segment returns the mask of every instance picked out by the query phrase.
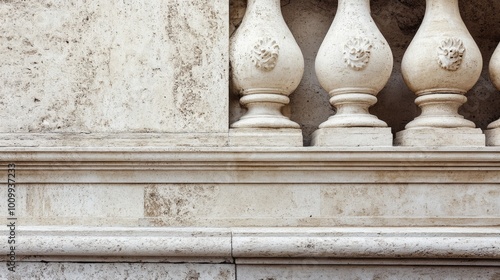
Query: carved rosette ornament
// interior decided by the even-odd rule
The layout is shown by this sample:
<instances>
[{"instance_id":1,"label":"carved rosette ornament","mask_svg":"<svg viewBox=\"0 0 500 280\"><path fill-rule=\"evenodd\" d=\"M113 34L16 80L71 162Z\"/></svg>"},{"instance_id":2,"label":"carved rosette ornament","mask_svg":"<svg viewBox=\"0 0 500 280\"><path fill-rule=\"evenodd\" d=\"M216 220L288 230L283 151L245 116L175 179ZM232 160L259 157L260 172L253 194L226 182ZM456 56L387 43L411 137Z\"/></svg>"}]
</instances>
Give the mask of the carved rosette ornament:
<instances>
[{"instance_id":1,"label":"carved rosette ornament","mask_svg":"<svg viewBox=\"0 0 500 280\"><path fill-rule=\"evenodd\" d=\"M443 40L438 48L438 62L441 68L451 71L455 71L459 69L462 62L465 50L466 50L463 43L461 39L455 38L447 38Z\"/></svg>"},{"instance_id":2,"label":"carved rosette ornament","mask_svg":"<svg viewBox=\"0 0 500 280\"><path fill-rule=\"evenodd\" d=\"M234 128L301 128L298 124L282 115L281 108L290 102L288 96L294 91L300 82L304 71L304 60L300 49L294 38L283 19L281 12L280 0L248 0L245 15L241 24L230 39L230 51L231 77L233 88L241 94L240 104L249 110L236 122L230 125Z\"/></svg>"},{"instance_id":3,"label":"carved rosette ornament","mask_svg":"<svg viewBox=\"0 0 500 280\"><path fill-rule=\"evenodd\" d=\"M347 42L344 47L344 61L347 65L355 70L362 70L367 66L370 59L372 44L369 39L358 37L357 38L353 38L348 41Z\"/></svg>"},{"instance_id":4,"label":"carved rosette ornament","mask_svg":"<svg viewBox=\"0 0 500 280\"><path fill-rule=\"evenodd\" d=\"M318 52L315 64L316 74L321 85L331 96L330 102L337 110L336 114L320 125L320 129L324 128L369 127L387 127L387 124L368 112L368 108L377 102L376 95L386 84L392 72L393 58L391 50L387 42L376 26L371 16L369 0L339 0L337 12L333 22ZM346 72L346 68L354 70Z\"/></svg>"},{"instance_id":5,"label":"carved rosette ornament","mask_svg":"<svg viewBox=\"0 0 500 280\"><path fill-rule=\"evenodd\" d=\"M269 38L265 38L259 40L257 44L255 44L253 53L252 60L257 68L266 71L270 71L274 69L276 65L279 56L279 52L280 48L276 41Z\"/></svg>"},{"instance_id":6,"label":"carved rosette ornament","mask_svg":"<svg viewBox=\"0 0 500 280\"><path fill-rule=\"evenodd\" d=\"M405 83L417 96L415 103L421 108L422 114L406 125L406 130L396 134L396 144L402 145L419 146L432 145L439 146L450 145L457 146L457 143L471 146L484 145L484 136L480 130L475 128L475 124L461 116L457 109L467 101L466 92L472 88L479 78L482 68L482 57L478 47L463 22L460 15L458 0L426 0L426 11L423 21L408 48L402 60L402 72ZM421 135L422 129L428 131L429 138ZM466 132L455 135L460 128ZM462 134L468 134L462 140L458 140Z\"/></svg>"}]
</instances>

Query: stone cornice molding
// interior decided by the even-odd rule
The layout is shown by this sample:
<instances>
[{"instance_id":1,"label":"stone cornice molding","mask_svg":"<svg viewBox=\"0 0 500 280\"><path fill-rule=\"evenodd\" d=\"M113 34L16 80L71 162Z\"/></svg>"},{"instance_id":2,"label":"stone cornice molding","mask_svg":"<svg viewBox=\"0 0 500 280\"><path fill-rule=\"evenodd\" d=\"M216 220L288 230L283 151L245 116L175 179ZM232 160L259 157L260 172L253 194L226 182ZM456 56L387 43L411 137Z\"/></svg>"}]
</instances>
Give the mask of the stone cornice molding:
<instances>
[{"instance_id":1,"label":"stone cornice molding","mask_svg":"<svg viewBox=\"0 0 500 280\"><path fill-rule=\"evenodd\" d=\"M18 184L27 183L223 183L338 183L500 183L500 148L437 149L403 148L338 149L318 148L156 148L139 147L141 148L0 148L0 164L15 163L19 177Z\"/></svg>"}]
</instances>

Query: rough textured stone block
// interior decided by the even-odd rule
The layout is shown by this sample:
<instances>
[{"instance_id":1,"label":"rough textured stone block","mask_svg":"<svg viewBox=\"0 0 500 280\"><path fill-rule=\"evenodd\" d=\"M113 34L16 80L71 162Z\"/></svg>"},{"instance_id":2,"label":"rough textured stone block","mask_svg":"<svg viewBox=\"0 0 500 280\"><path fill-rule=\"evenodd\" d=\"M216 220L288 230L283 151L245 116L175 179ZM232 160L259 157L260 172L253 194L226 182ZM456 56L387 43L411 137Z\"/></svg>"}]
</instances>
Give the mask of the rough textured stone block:
<instances>
[{"instance_id":1,"label":"rough textured stone block","mask_svg":"<svg viewBox=\"0 0 500 280\"><path fill-rule=\"evenodd\" d=\"M237 279L244 280L263 279L267 280L288 279L295 279L300 280L305 279L326 280L343 279L341 280L374 279L396 280L405 279L423 279L427 280L436 279L453 279L466 280L470 279L485 280L498 279L500 276L500 268L490 267L441 267L423 266L425 267L411 266L400 267L388 266L379 267L371 266L319 266L303 265L289 266L279 265L277 266L238 266L237 275Z\"/></svg>"},{"instance_id":2,"label":"rough textured stone block","mask_svg":"<svg viewBox=\"0 0 500 280\"><path fill-rule=\"evenodd\" d=\"M207 279L220 280L228 280L235 279L235 272L234 265L188 264L140 263L42 263L22 262L15 272L8 272L3 262L0 271L0 278L12 280L23 279L29 280L34 279L137 279L198 280Z\"/></svg>"},{"instance_id":3,"label":"rough textured stone block","mask_svg":"<svg viewBox=\"0 0 500 280\"><path fill-rule=\"evenodd\" d=\"M72 133L167 132L228 132L228 61L227 50L228 42L227 1L219 0L209 2L176 0L172 1L144 0L130 2L101 0L97 1L21 1L16 0L0 2L0 83L2 90L0 97L0 132L68 132Z\"/></svg>"}]
</instances>

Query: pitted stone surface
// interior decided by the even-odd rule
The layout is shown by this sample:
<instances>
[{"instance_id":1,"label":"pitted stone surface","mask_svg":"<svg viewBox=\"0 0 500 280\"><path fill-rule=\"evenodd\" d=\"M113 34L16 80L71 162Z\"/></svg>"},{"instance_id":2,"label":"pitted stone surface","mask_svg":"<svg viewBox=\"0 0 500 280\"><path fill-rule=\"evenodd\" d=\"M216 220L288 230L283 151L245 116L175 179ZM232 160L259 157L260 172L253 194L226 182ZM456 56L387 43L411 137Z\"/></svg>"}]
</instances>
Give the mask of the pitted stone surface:
<instances>
[{"instance_id":1,"label":"pitted stone surface","mask_svg":"<svg viewBox=\"0 0 500 280\"><path fill-rule=\"evenodd\" d=\"M227 132L228 66L227 47L228 43L227 2L222 0L212 1L135 1L131 2L115 1L22 1L14 0L0 2L0 108L0 132L100 132L104 133L127 132Z\"/></svg>"},{"instance_id":2,"label":"pitted stone surface","mask_svg":"<svg viewBox=\"0 0 500 280\"><path fill-rule=\"evenodd\" d=\"M25 262L20 264L15 273L8 272L4 264L0 270L0 279L18 280L23 279L29 280L34 279L155 279L178 280L226 280L235 279L235 271L233 265L184 264L180 265L159 263L88 263L47 263Z\"/></svg>"}]
</instances>

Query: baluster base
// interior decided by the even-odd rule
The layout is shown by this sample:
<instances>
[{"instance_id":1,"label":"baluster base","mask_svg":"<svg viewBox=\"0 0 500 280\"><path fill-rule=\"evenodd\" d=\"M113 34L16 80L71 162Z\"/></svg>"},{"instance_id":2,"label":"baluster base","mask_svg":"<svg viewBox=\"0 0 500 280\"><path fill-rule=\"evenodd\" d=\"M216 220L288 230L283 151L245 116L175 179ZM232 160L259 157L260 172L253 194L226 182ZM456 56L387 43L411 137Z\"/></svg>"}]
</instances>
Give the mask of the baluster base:
<instances>
[{"instance_id":1,"label":"baluster base","mask_svg":"<svg viewBox=\"0 0 500 280\"><path fill-rule=\"evenodd\" d=\"M485 136L480 128L437 128L433 127L431 128L413 128L404 130L397 133L396 132L395 145L400 146L438 146L461 147L484 147L486 142Z\"/></svg>"},{"instance_id":2,"label":"baluster base","mask_svg":"<svg viewBox=\"0 0 500 280\"><path fill-rule=\"evenodd\" d=\"M416 98L415 102L422 110L422 114L406 125L405 129L422 128L475 128L476 126L473 122L466 119L458 113L458 108L464 104L467 100L467 98L461 94L451 93L434 93L432 94L422 95Z\"/></svg>"},{"instance_id":3,"label":"baluster base","mask_svg":"<svg viewBox=\"0 0 500 280\"><path fill-rule=\"evenodd\" d=\"M251 147L303 147L303 140L302 131L299 129L287 129L243 128L229 129L229 146L240 147L248 146Z\"/></svg>"},{"instance_id":4,"label":"baluster base","mask_svg":"<svg viewBox=\"0 0 500 280\"><path fill-rule=\"evenodd\" d=\"M361 89L341 89L330 92L331 97L330 102L333 106L337 108L337 113L321 124L320 124L319 128L330 128L353 127L387 127L386 123L375 116L369 113L369 108L377 102L377 98L372 93L363 93ZM368 92L371 91L368 89L364 89Z\"/></svg>"},{"instance_id":5,"label":"baluster base","mask_svg":"<svg viewBox=\"0 0 500 280\"><path fill-rule=\"evenodd\" d=\"M500 127L495 128L489 129L484 132L486 136L486 145L489 146L500 146Z\"/></svg>"},{"instance_id":6,"label":"baluster base","mask_svg":"<svg viewBox=\"0 0 500 280\"><path fill-rule=\"evenodd\" d=\"M243 95L240 100L240 104L247 108L248 110L239 120L231 125L231 128L270 128L274 129L287 128L300 128L300 125L292 121L281 113L281 108L289 103L290 100L287 96L283 95L281 89L251 89L243 92Z\"/></svg>"},{"instance_id":7,"label":"baluster base","mask_svg":"<svg viewBox=\"0 0 500 280\"><path fill-rule=\"evenodd\" d=\"M321 128L315 131L312 135L312 139L311 146L321 146L354 147L370 147L379 146L383 147L392 146L393 142L393 137L390 128L386 127L338 127L334 128Z\"/></svg>"}]
</instances>

